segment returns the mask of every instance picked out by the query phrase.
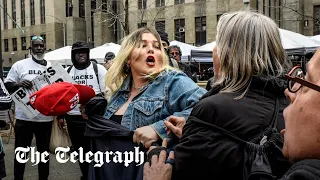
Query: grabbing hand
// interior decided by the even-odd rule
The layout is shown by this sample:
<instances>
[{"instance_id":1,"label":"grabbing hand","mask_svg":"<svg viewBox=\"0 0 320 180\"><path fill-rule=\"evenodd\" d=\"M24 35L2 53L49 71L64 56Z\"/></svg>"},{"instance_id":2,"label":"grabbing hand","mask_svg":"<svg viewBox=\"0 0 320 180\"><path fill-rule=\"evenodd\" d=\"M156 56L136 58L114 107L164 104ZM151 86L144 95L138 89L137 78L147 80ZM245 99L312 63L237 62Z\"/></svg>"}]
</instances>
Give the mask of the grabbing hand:
<instances>
[{"instance_id":1,"label":"grabbing hand","mask_svg":"<svg viewBox=\"0 0 320 180\"><path fill-rule=\"evenodd\" d=\"M164 121L164 123L167 128L167 132L170 133L170 131L174 133L179 139L182 137L182 130L184 126L186 123L186 121L184 117L170 116L168 119L168 121Z\"/></svg>"},{"instance_id":2,"label":"grabbing hand","mask_svg":"<svg viewBox=\"0 0 320 180\"><path fill-rule=\"evenodd\" d=\"M144 176L143 174L144 180L171 180L172 174L172 163L174 163L174 153L175 152L171 151L168 157L168 159L166 159L166 151L164 150L163 149L160 153L159 158L157 155L153 155L151 161L151 167L149 162L146 162L144 166ZM162 146L165 147L167 146L167 142L164 138Z\"/></svg>"},{"instance_id":3,"label":"grabbing hand","mask_svg":"<svg viewBox=\"0 0 320 180\"><path fill-rule=\"evenodd\" d=\"M64 119L57 119L57 124L61 131L62 130L64 129L64 125L65 125Z\"/></svg>"},{"instance_id":4,"label":"grabbing hand","mask_svg":"<svg viewBox=\"0 0 320 180\"><path fill-rule=\"evenodd\" d=\"M139 128L135 130L133 137L133 142L138 144L141 143L145 146L145 148L149 149L152 143L158 141L160 137L158 135L154 129L150 126L146 126Z\"/></svg>"},{"instance_id":5,"label":"grabbing hand","mask_svg":"<svg viewBox=\"0 0 320 180\"><path fill-rule=\"evenodd\" d=\"M33 85L34 84L30 81L28 80L24 80L22 81L18 83L17 83L19 87L22 87L28 89L32 89Z\"/></svg>"},{"instance_id":6,"label":"grabbing hand","mask_svg":"<svg viewBox=\"0 0 320 180\"><path fill-rule=\"evenodd\" d=\"M88 120L88 117L85 112L85 108L86 106L85 105L81 105L80 107L80 111L83 119Z\"/></svg>"}]
</instances>

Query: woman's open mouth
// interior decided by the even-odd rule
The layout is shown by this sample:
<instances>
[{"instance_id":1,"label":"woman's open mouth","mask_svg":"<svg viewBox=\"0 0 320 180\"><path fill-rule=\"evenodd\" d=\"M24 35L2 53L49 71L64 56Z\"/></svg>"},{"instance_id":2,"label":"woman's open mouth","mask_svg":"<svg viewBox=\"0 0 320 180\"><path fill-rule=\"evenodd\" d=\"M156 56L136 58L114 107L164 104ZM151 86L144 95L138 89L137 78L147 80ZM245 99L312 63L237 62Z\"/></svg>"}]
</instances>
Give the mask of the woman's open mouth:
<instances>
[{"instance_id":1,"label":"woman's open mouth","mask_svg":"<svg viewBox=\"0 0 320 180\"><path fill-rule=\"evenodd\" d=\"M147 64L147 65L152 66L156 65L155 64L155 60L153 56L148 56L146 60Z\"/></svg>"}]
</instances>

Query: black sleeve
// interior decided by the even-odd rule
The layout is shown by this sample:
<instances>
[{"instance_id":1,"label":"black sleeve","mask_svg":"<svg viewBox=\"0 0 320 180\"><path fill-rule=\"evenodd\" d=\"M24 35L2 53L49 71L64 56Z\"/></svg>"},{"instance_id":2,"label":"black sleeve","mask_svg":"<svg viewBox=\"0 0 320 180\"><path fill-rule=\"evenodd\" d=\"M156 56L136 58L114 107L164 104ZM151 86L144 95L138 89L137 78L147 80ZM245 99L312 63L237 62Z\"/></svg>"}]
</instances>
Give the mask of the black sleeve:
<instances>
[{"instance_id":1,"label":"black sleeve","mask_svg":"<svg viewBox=\"0 0 320 180\"><path fill-rule=\"evenodd\" d=\"M8 82L4 83L4 84L6 88L10 94L14 93L15 91L19 89L19 85L15 82Z\"/></svg>"},{"instance_id":2,"label":"black sleeve","mask_svg":"<svg viewBox=\"0 0 320 180\"><path fill-rule=\"evenodd\" d=\"M320 179L320 160L316 159L306 159L308 160L303 160L294 164L280 180L311 180Z\"/></svg>"}]
</instances>

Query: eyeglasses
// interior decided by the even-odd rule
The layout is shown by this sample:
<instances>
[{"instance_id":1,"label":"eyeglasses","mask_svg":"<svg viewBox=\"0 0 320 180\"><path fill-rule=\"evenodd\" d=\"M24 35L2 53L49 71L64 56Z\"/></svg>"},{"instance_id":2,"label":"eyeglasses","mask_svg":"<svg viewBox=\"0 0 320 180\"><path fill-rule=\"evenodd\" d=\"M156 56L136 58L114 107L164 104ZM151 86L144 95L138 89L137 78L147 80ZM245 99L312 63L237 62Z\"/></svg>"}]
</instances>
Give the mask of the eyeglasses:
<instances>
[{"instance_id":1,"label":"eyeglasses","mask_svg":"<svg viewBox=\"0 0 320 180\"><path fill-rule=\"evenodd\" d=\"M177 52L171 52L170 54L174 56L175 55L181 55Z\"/></svg>"},{"instance_id":2,"label":"eyeglasses","mask_svg":"<svg viewBox=\"0 0 320 180\"><path fill-rule=\"evenodd\" d=\"M319 92L320 92L320 86L314 84L306 80L305 79L305 74L303 70L300 66L296 66L287 74L285 76L288 80L288 90L293 93L297 92L300 89L302 85L310 88Z\"/></svg>"},{"instance_id":3,"label":"eyeglasses","mask_svg":"<svg viewBox=\"0 0 320 180\"><path fill-rule=\"evenodd\" d=\"M33 41L39 39L43 41L44 39L40 36L34 36L30 39Z\"/></svg>"}]
</instances>

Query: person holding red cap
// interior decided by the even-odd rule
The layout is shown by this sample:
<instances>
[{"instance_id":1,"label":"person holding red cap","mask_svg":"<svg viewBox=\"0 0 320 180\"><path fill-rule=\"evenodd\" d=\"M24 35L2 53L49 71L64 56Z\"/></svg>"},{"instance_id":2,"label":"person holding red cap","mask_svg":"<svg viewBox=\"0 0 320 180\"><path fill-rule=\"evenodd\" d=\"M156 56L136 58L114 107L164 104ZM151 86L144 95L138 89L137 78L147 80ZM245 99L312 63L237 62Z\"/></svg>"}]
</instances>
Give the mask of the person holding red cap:
<instances>
[{"instance_id":1,"label":"person holding red cap","mask_svg":"<svg viewBox=\"0 0 320 180\"><path fill-rule=\"evenodd\" d=\"M66 70L76 83L82 85L88 86L92 88L96 94L104 95L105 88L104 84L107 71L102 65L91 62L89 57L90 51L88 45L84 42L80 42L73 43L72 47L71 58L73 66L65 68ZM83 152L85 153L89 151L89 138L84 136L86 121L81 115L79 105L78 105L66 114L57 117L58 121L58 124L61 128L64 124L64 118L67 122L67 126L69 134L74 150L78 151L80 147L83 148ZM79 162L80 167L82 175L81 179L86 180L88 175L88 163L84 162L83 163Z\"/></svg>"},{"instance_id":2,"label":"person holding red cap","mask_svg":"<svg viewBox=\"0 0 320 180\"><path fill-rule=\"evenodd\" d=\"M60 116L72 110L79 104L85 104L92 98L96 96L95 91L91 87L83 85L73 84L66 82L58 82L60 83L55 83L47 86L36 92L30 95L30 104L42 114L48 116Z\"/></svg>"},{"instance_id":3,"label":"person holding red cap","mask_svg":"<svg viewBox=\"0 0 320 180\"><path fill-rule=\"evenodd\" d=\"M14 63L8 74L7 78L5 80L5 86L11 94L20 88L28 89L32 89L32 80L39 75L46 72L51 65L52 64L44 59L45 46L44 39L40 36L34 36L31 40L31 57ZM29 119L23 111L23 110L16 105L15 114L16 121L15 128L15 148L20 147L30 147L34 134L36 139L37 151L41 153L46 151L49 152L49 148L51 132L53 117L40 114L32 119ZM15 158L14 165L14 180L23 180L24 173L25 167L25 163L19 163ZM47 163L39 162L38 168L39 180L47 180L49 175L49 160Z\"/></svg>"}]
</instances>

